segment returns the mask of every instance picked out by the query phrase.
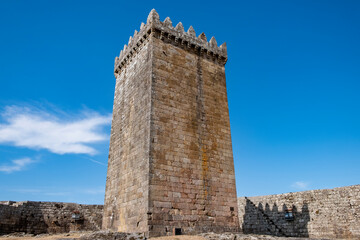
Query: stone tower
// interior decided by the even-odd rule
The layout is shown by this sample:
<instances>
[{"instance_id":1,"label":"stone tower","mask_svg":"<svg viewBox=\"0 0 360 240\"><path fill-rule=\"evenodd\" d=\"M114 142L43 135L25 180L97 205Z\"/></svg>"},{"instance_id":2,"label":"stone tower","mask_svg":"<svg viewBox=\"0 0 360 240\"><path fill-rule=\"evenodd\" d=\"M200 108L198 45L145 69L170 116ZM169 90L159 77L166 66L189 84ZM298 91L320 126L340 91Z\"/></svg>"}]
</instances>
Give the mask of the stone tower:
<instances>
[{"instance_id":1,"label":"stone tower","mask_svg":"<svg viewBox=\"0 0 360 240\"><path fill-rule=\"evenodd\" d=\"M146 24L142 23L139 32L135 31L134 35L115 60L115 72L116 81L107 176L103 228L123 232L144 232L149 236L155 236L181 234L193 234L210 231L216 232L239 231L234 169L224 66L227 60L227 52L225 43L218 47L214 37L208 42L204 32L197 37L192 26L186 33L181 22L174 27L169 17L161 22L156 11L152 10L149 15Z\"/></svg>"}]
</instances>

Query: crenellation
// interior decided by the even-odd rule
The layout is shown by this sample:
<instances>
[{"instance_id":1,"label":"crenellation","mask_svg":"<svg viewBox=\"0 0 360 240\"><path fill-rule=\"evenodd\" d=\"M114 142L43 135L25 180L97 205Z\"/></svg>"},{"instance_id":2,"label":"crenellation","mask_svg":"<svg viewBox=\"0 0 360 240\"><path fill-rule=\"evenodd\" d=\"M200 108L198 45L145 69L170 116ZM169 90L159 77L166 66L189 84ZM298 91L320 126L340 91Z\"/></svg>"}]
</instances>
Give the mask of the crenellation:
<instances>
[{"instance_id":1,"label":"crenellation","mask_svg":"<svg viewBox=\"0 0 360 240\"><path fill-rule=\"evenodd\" d=\"M300 192L254 197L246 197L238 198L238 203L239 219L244 233L250 233L283 236L321 238L347 238L358 239L360 236L360 216L356 213L360 211L360 185L329 189L315 190ZM291 221L285 220L285 212L290 209L294 216Z\"/></svg>"},{"instance_id":2,"label":"crenellation","mask_svg":"<svg viewBox=\"0 0 360 240\"><path fill-rule=\"evenodd\" d=\"M176 30L180 32L184 32L184 28L182 23L180 22L176 25L175 30ZM182 42L184 42L183 40Z\"/></svg>"},{"instance_id":3,"label":"crenellation","mask_svg":"<svg viewBox=\"0 0 360 240\"><path fill-rule=\"evenodd\" d=\"M203 32L198 36L198 40L199 39L204 42L207 43L207 39L205 33Z\"/></svg>"},{"instance_id":4,"label":"crenellation","mask_svg":"<svg viewBox=\"0 0 360 240\"><path fill-rule=\"evenodd\" d=\"M196 37L196 33L193 27L194 26L190 26L187 32L188 35L195 38Z\"/></svg>"},{"instance_id":5,"label":"crenellation","mask_svg":"<svg viewBox=\"0 0 360 240\"><path fill-rule=\"evenodd\" d=\"M215 37L214 36L210 39L209 43L211 47L217 47L217 43Z\"/></svg>"},{"instance_id":6,"label":"crenellation","mask_svg":"<svg viewBox=\"0 0 360 240\"><path fill-rule=\"evenodd\" d=\"M142 23L139 32L135 31L134 35L129 38L128 45L124 46L123 52L120 56L115 58L115 67L114 71L116 75L131 58L134 54L138 53L138 49L143 43L147 39L148 35L152 35L168 43L174 44L175 46L179 46L186 50L191 51L198 52L209 60L216 62L221 65L226 65L227 57L226 45L223 44L218 48L215 38L209 43L204 33L201 33L197 38L195 31L191 25L186 33L182 24L180 21L174 28L170 19L168 16L162 23L160 20L158 13L153 9L149 15L146 24Z\"/></svg>"},{"instance_id":7,"label":"crenellation","mask_svg":"<svg viewBox=\"0 0 360 240\"><path fill-rule=\"evenodd\" d=\"M172 24L172 20L171 22L170 17L166 17L166 18L163 22L164 25L169 28L173 28Z\"/></svg>"}]
</instances>

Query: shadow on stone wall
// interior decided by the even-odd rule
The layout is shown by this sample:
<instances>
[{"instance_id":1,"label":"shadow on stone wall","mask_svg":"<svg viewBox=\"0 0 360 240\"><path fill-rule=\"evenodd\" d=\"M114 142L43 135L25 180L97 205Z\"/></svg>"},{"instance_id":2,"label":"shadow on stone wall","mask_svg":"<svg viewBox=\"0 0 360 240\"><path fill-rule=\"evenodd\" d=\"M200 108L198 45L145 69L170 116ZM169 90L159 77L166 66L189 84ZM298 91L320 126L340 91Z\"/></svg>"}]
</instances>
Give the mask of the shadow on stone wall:
<instances>
[{"instance_id":1,"label":"shadow on stone wall","mask_svg":"<svg viewBox=\"0 0 360 240\"><path fill-rule=\"evenodd\" d=\"M26 208L22 205L18 205L14 202L11 202L7 205L0 204L0 208L1 219L0 224L0 235L15 232L24 232L32 234L36 234L47 233L48 225L45 223L43 214L40 207L40 203L36 202L32 202L29 206L31 207Z\"/></svg>"},{"instance_id":2,"label":"shadow on stone wall","mask_svg":"<svg viewBox=\"0 0 360 240\"><path fill-rule=\"evenodd\" d=\"M269 203L265 203L265 208L261 202L256 206L250 199L246 198L245 213L243 217L243 221L242 228L244 233L251 234L262 234L278 236L291 237L309 237L309 234L307 226L310 219L308 204L304 204L299 210L296 206L288 206L284 204L280 207L275 204L271 205L271 209ZM293 218L286 218L285 215L290 212L293 214Z\"/></svg>"},{"instance_id":3,"label":"shadow on stone wall","mask_svg":"<svg viewBox=\"0 0 360 240\"><path fill-rule=\"evenodd\" d=\"M30 201L22 202L9 202L0 202L0 235L18 232L22 232L36 235L44 233L62 233L71 231L88 230L94 231L101 229L103 206L101 205L85 205L72 203L50 202L34 202Z\"/></svg>"}]
</instances>

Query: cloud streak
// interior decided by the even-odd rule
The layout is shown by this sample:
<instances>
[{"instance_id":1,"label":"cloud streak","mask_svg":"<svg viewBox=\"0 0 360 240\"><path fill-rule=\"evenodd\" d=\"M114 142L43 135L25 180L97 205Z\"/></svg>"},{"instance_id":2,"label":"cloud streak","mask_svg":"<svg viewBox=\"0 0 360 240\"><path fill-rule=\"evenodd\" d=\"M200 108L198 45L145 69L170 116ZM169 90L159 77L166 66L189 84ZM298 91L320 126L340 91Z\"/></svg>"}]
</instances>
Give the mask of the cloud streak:
<instances>
[{"instance_id":1,"label":"cloud streak","mask_svg":"<svg viewBox=\"0 0 360 240\"><path fill-rule=\"evenodd\" d=\"M307 182L302 181L298 181L296 182L291 185L292 187L300 190L304 190L308 189L309 183Z\"/></svg>"},{"instance_id":2,"label":"cloud streak","mask_svg":"<svg viewBox=\"0 0 360 240\"><path fill-rule=\"evenodd\" d=\"M46 188L42 188L22 189L12 189L6 191L16 192L22 194L32 194L48 196L59 196L74 195L78 194L91 195L104 195L105 193L105 187L93 187L95 188L90 188L66 189L62 189L62 190L57 192L52 189Z\"/></svg>"},{"instance_id":3,"label":"cloud streak","mask_svg":"<svg viewBox=\"0 0 360 240\"><path fill-rule=\"evenodd\" d=\"M49 111L39 110L35 108L10 106L6 108L2 116L4 123L0 124L0 144L4 144L33 149L45 149L53 153L60 154L65 154L69 153L78 154L87 154L92 155L96 153L95 149L88 145L103 141L108 139L108 135L103 133L102 128L111 123L111 115L101 115L95 112L83 112L80 117L72 117L56 114Z\"/></svg>"},{"instance_id":4,"label":"cloud streak","mask_svg":"<svg viewBox=\"0 0 360 240\"><path fill-rule=\"evenodd\" d=\"M34 161L29 158L21 158L23 159L19 159L13 160L11 165L4 165L0 166L0 172L10 173L18 171L22 171L23 170L30 164L34 163L36 161Z\"/></svg>"}]
</instances>

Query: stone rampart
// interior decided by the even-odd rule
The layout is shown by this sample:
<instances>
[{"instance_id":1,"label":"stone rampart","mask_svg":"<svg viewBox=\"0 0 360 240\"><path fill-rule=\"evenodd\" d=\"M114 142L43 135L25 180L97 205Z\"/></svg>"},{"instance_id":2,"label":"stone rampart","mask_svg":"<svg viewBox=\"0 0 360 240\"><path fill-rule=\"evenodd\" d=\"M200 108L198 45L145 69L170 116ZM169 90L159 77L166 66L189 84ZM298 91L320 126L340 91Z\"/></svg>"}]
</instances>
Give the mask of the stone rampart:
<instances>
[{"instance_id":1,"label":"stone rampart","mask_svg":"<svg viewBox=\"0 0 360 240\"><path fill-rule=\"evenodd\" d=\"M282 236L321 238L360 238L360 185L355 185L347 187L299 192L247 198L245 197L238 198L238 205L240 225L244 233L263 234Z\"/></svg>"},{"instance_id":2,"label":"stone rampart","mask_svg":"<svg viewBox=\"0 0 360 240\"><path fill-rule=\"evenodd\" d=\"M72 203L50 202L37 202L27 201L23 202L3 201L0 204L0 235L16 232L23 232L31 234L54 233L62 233L71 231L90 230L100 230L101 226L103 207L102 205L85 205Z\"/></svg>"},{"instance_id":3,"label":"stone rampart","mask_svg":"<svg viewBox=\"0 0 360 240\"><path fill-rule=\"evenodd\" d=\"M239 222L244 234L264 234L268 235L302 237L340 239L349 238L360 239L360 185L345 187L283 194L255 197L238 197ZM16 232L22 232L34 234L49 233L60 233L79 230L100 230L103 210L103 205L84 205L72 203L46 202L34 202L28 201L24 202L0 201L0 235ZM78 214L80 218L77 220L72 218L74 213ZM290 211L293 215L293 219L285 218L286 213L288 218Z\"/></svg>"}]
</instances>

